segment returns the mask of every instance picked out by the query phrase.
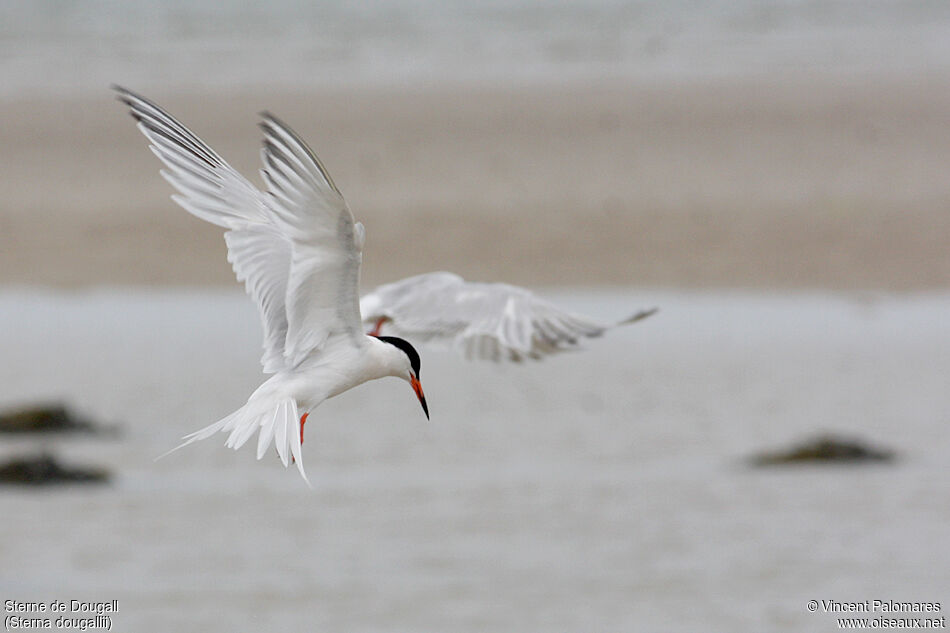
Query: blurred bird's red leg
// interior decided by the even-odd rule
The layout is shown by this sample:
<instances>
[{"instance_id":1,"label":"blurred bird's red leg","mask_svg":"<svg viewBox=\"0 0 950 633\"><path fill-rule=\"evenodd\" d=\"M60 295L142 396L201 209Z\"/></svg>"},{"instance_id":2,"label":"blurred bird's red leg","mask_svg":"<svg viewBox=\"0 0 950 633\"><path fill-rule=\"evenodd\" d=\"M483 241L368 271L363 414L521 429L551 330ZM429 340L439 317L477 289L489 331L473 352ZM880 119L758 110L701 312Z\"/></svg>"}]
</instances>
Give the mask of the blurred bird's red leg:
<instances>
[{"instance_id":1,"label":"blurred bird's red leg","mask_svg":"<svg viewBox=\"0 0 950 633\"><path fill-rule=\"evenodd\" d=\"M380 335L381 329L384 323L389 320L388 317L382 316L384 317L379 318L373 330L368 335L377 337Z\"/></svg>"}]
</instances>

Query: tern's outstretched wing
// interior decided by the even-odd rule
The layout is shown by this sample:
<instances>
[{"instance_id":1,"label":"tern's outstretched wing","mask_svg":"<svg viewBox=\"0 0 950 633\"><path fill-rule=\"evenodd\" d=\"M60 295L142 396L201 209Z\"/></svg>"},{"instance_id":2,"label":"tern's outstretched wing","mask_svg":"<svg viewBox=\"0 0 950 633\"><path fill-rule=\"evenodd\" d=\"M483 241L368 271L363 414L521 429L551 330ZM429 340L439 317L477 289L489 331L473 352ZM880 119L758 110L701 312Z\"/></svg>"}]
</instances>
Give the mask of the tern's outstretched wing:
<instances>
[{"instance_id":1,"label":"tern's outstretched wing","mask_svg":"<svg viewBox=\"0 0 950 633\"><path fill-rule=\"evenodd\" d=\"M193 215L227 229L228 258L236 274L258 306L264 329L263 371L270 374L296 365L334 332L360 331L357 288L363 235L362 226L355 223L342 198L317 158L293 132L270 115L264 115L264 176L270 190L265 194L257 189L181 123L157 105L123 88L115 87L119 99L127 105L154 152L168 168L161 173L179 192L172 198Z\"/></svg>"},{"instance_id":2,"label":"tern's outstretched wing","mask_svg":"<svg viewBox=\"0 0 950 633\"><path fill-rule=\"evenodd\" d=\"M618 324L605 324L564 311L524 289L510 285L466 282L459 276L444 271L416 276L380 287L360 300L365 327L373 327L384 318L383 328L412 340L439 340L448 341L470 358L519 361L525 358L539 359L545 355L575 348L582 337L597 337L614 326L639 320L654 313L656 309L638 313Z\"/></svg>"},{"instance_id":3,"label":"tern's outstretched wing","mask_svg":"<svg viewBox=\"0 0 950 633\"><path fill-rule=\"evenodd\" d=\"M285 300L292 245L279 231L268 206L266 196L236 171L192 132L156 104L124 88L114 86L120 100L128 106L141 131L148 139L154 152L167 168L161 173L179 192L172 198L186 210L197 217L227 229L225 237L228 248L228 257L239 281L243 281L247 290L258 306L264 332L262 364L266 373L274 373L284 366L284 350L287 331Z\"/></svg>"},{"instance_id":4,"label":"tern's outstretched wing","mask_svg":"<svg viewBox=\"0 0 950 633\"><path fill-rule=\"evenodd\" d=\"M284 355L290 367L298 365L332 336L346 336L355 344L363 339L358 290L364 235L363 226L355 221L342 196L316 155L291 129L269 113L264 113L261 126L265 133L262 173L267 184L271 210L282 232L293 244L287 290L286 309L288 330Z\"/></svg>"}]
</instances>

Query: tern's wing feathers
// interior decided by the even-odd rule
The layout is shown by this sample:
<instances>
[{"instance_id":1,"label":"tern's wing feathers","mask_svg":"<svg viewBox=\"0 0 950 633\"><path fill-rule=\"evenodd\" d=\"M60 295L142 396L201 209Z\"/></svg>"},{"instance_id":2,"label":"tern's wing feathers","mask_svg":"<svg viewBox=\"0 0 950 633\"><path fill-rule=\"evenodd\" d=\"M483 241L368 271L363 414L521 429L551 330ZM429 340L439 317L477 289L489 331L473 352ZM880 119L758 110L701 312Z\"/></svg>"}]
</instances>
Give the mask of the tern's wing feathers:
<instances>
[{"instance_id":1,"label":"tern's wing feathers","mask_svg":"<svg viewBox=\"0 0 950 633\"><path fill-rule=\"evenodd\" d=\"M128 106L140 129L150 142L152 150L167 167L161 173L179 192L172 197L179 205L197 217L227 229L225 237L228 248L228 257L239 281L244 282L246 289L258 306L264 332L262 364L266 373L274 373L284 366L284 350L287 331L285 299L291 255L291 242L281 234L273 220L266 196L236 171L191 131L156 104L124 88L114 86L120 100Z\"/></svg>"},{"instance_id":2,"label":"tern's wing feathers","mask_svg":"<svg viewBox=\"0 0 950 633\"><path fill-rule=\"evenodd\" d=\"M119 100L127 105L140 130L150 142L153 151L168 168L161 173L179 192L174 198L182 207L199 218L228 229L238 228L248 223L267 223L269 216L261 193L200 139L168 113L147 99L118 86L114 86Z\"/></svg>"},{"instance_id":3,"label":"tern's wing feathers","mask_svg":"<svg viewBox=\"0 0 950 633\"><path fill-rule=\"evenodd\" d=\"M261 360L265 373L274 373L286 367L284 351L288 328L285 305L287 289L287 278L291 257L290 243L279 231L274 224L248 224L242 228L229 231L225 235L228 251L228 256L238 280L245 283L245 289L258 306L264 329L264 354Z\"/></svg>"},{"instance_id":4,"label":"tern's wing feathers","mask_svg":"<svg viewBox=\"0 0 950 633\"><path fill-rule=\"evenodd\" d=\"M229 229L225 235L229 259L238 278L258 305L264 329L264 372L271 373L295 366L336 332L361 332L357 289L364 231L353 219L332 179L313 152L286 126L272 116L264 113L263 173L269 193L260 192L192 132L157 105L125 89L114 87L167 169L162 172L180 194L173 197L178 204L197 217Z\"/></svg>"},{"instance_id":5,"label":"tern's wing feathers","mask_svg":"<svg viewBox=\"0 0 950 633\"><path fill-rule=\"evenodd\" d=\"M289 366L296 366L333 336L345 336L356 342L362 335L358 291L364 232L361 224L356 223L342 196L318 158L291 129L269 113L263 113L261 126L265 133L262 174L267 184L273 216L281 231L293 244L286 298L287 334L284 355Z\"/></svg>"},{"instance_id":6,"label":"tern's wing feathers","mask_svg":"<svg viewBox=\"0 0 950 633\"><path fill-rule=\"evenodd\" d=\"M367 324L374 324L384 316L388 321L385 327L408 338L450 341L470 358L521 360L526 357L536 358L575 347L581 337L597 337L613 326L566 312L522 288L503 284L470 283L451 273L440 272L413 277L380 287L362 299L363 314ZM642 312L639 318L649 315Z\"/></svg>"}]
</instances>

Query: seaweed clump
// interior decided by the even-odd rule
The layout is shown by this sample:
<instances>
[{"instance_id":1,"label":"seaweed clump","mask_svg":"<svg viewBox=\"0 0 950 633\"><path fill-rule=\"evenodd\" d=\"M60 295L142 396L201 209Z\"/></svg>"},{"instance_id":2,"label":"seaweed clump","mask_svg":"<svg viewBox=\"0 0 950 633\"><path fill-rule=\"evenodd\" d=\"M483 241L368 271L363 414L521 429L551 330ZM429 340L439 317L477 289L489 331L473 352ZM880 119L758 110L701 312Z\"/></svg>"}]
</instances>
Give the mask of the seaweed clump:
<instances>
[{"instance_id":1,"label":"seaweed clump","mask_svg":"<svg viewBox=\"0 0 950 633\"><path fill-rule=\"evenodd\" d=\"M828 434L824 434L803 441L783 450L764 452L754 456L749 460L753 466L772 466L794 464L823 464L840 463L844 464L885 463L895 460L895 453L891 450L872 446L858 439Z\"/></svg>"},{"instance_id":2,"label":"seaweed clump","mask_svg":"<svg viewBox=\"0 0 950 633\"><path fill-rule=\"evenodd\" d=\"M24 407L0 414L0 433L17 434L44 433L80 433L100 435L105 434L115 434L117 429L110 427L102 427L78 416L62 404L55 403Z\"/></svg>"},{"instance_id":3,"label":"seaweed clump","mask_svg":"<svg viewBox=\"0 0 950 633\"><path fill-rule=\"evenodd\" d=\"M110 478L108 471L98 468L67 466L60 463L55 457L48 453L41 453L31 456L16 457L0 464L0 484L41 485L76 483L88 484L93 483L107 483Z\"/></svg>"}]
</instances>

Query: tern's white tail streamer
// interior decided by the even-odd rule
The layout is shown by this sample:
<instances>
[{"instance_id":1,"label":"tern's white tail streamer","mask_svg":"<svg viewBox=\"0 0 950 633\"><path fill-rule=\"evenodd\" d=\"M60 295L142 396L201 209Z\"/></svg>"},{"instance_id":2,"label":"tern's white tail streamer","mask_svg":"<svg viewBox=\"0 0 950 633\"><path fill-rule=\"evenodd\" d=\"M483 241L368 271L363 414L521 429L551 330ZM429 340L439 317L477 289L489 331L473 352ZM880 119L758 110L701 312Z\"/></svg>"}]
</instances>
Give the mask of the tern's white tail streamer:
<instances>
[{"instance_id":1,"label":"tern's white tail streamer","mask_svg":"<svg viewBox=\"0 0 950 633\"><path fill-rule=\"evenodd\" d=\"M262 397L258 398L252 396L247 404L217 422L183 437L184 442L157 458L161 458L199 440L206 439L219 432L229 434L225 446L238 450L258 431L257 459L261 459L273 440L280 458L285 467L292 458L302 477L310 485L304 467L301 448L301 430L297 404L294 400L289 398L276 400Z\"/></svg>"}]
</instances>

